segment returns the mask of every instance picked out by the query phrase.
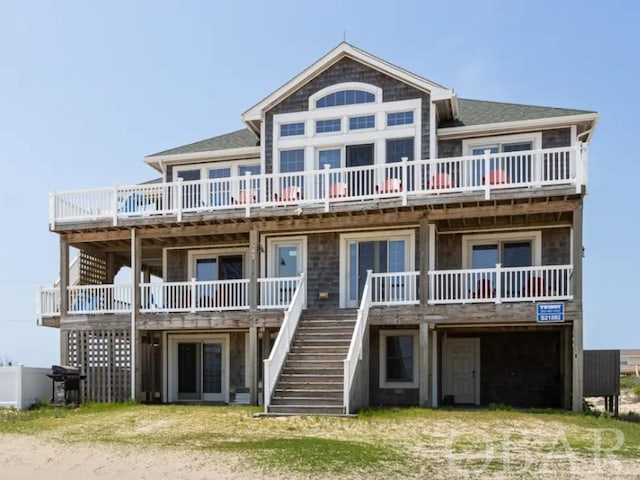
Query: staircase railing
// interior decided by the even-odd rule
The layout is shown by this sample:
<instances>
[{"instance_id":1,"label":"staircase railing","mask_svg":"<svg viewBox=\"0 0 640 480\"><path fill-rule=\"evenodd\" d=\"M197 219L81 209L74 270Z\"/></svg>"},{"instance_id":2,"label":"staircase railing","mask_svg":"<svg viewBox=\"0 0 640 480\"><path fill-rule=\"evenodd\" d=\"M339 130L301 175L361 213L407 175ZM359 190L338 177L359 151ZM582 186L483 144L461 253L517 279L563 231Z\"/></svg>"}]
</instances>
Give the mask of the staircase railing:
<instances>
[{"instance_id":1,"label":"staircase railing","mask_svg":"<svg viewBox=\"0 0 640 480\"><path fill-rule=\"evenodd\" d=\"M269 358L264 361L264 396L265 412L269 406L272 395L279 376L288 354L292 340L298 325L305 302L306 295L305 282L305 275L303 272L299 278L298 283L289 306L284 315L283 321L272 349Z\"/></svg>"},{"instance_id":2,"label":"staircase railing","mask_svg":"<svg viewBox=\"0 0 640 480\"><path fill-rule=\"evenodd\" d=\"M351 391L358 365L362 361L363 355L363 341L368 323L368 315L372 300L372 270L368 270L366 282L363 290L361 302L357 314L357 318L347 357L344 361L344 399L345 413L350 413L351 401Z\"/></svg>"}]
</instances>

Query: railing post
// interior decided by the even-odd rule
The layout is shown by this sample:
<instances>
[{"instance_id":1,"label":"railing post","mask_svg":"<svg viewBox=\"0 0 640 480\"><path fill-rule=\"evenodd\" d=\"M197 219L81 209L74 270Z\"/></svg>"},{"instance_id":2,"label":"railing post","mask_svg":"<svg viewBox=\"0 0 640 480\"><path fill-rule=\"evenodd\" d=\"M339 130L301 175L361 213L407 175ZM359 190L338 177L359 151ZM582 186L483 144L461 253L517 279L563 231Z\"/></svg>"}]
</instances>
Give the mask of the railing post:
<instances>
[{"instance_id":1,"label":"railing post","mask_svg":"<svg viewBox=\"0 0 640 480\"><path fill-rule=\"evenodd\" d=\"M405 206L407 205L407 193L409 184L408 171L408 157L402 157L401 162L402 176L401 185L402 205Z\"/></svg>"},{"instance_id":2,"label":"railing post","mask_svg":"<svg viewBox=\"0 0 640 480\"><path fill-rule=\"evenodd\" d=\"M490 199L490 186L491 182L490 173L490 168L491 156L490 158L491 150L489 149L484 149L483 166L483 172L485 195L485 199L488 200Z\"/></svg>"},{"instance_id":3,"label":"railing post","mask_svg":"<svg viewBox=\"0 0 640 480\"><path fill-rule=\"evenodd\" d=\"M495 303L497 304L501 304L502 302L502 278L501 274L502 270L502 266L499 262L496 265L496 288Z\"/></svg>"},{"instance_id":4,"label":"railing post","mask_svg":"<svg viewBox=\"0 0 640 480\"><path fill-rule=\"evenodd\" d=\"M42 325L42 294L43 290L42 286L38 286L36 294L37 294L36 304L37 324L38 326Z\"/></svg>"},{"instance_id":5,"label":"railing post","mask_svg":"<svg viewBox=\"0 0 640 480\"><path fill-rule=\"evenodd\" d=\"M544 152L540 152L532 154L532 160L533 164L532 166L534 178L533 179L533 183L535 187L541 187L543 183L544 178L543 177L543 165L545 154Z\"/></svg>"},{"instance_id":6,"label":"railing post","mask_svg":"<svg viewBox=\"0 0 640 480\"><path fill-rule=\"evenodd\" d=\"M183 179L180 177L178 177L176 187L176 196L177 194L176 203L176 209L177 221L182 222L183 199L184 199L183 192Z\"/></svg>"},{"instance_id":7,"label":"railing post","mask_svg":"<svg viewBox=\"0 0 640 480\"><path fill-rule=\"evenodd\" d=\"M50 193L49 198L49 225L51 230L55 229L56 211L56 195L55 191L54 191Z\"/></svg>"},{"instance_id":8,"label":"railing post","mask_svg":"<svg viewBox=\"0 0 640 480\"><path fill-rule=\"evenodd\" d=\"M325 164L323 172L323 180L324 192L323 192L325 204L325 212L329 212L330 206L330 186L329 184L330 176L329 172L331 167L330 164Z\"/></svg>"},{"instance_id":9,"label":"railing post","mask_svg":"<svg viewBox=\"0 0 640 480\"><path fill-rule=\"evenodd\" d=\"M575 155L576 176L575 180L576 186L576 194L581 194L582 190L584 171L583 153L585 152L584 147L584 143L580 142L577 146L572 153Z\"/></svg>"},{"instance_id":10,"label":"railing post","mask_svg":"<svg viewBox=\"0 0 640 480\"><path fill-rule=\"evenodd\" d=\"M196 309L196 301L197 297L196 290L196 278L192 276L191 283L191 313L195 313Z\"/></svg>"},{"instance_id":11,"label":"railing post","mask_svg":"<svg viewBox=\"0 0 640 480\"><path fill-rule=\"evenodd\" d=\"M113 221L113 225L116 226L118 222L118 189L117 185L113 185L112 190L111 206Z\"/></svg>"},{"instance_id":12,"label":"railing post","mask_svg":"<svg viewBox=\"0 0 640 480\"><path fill-rule=\"evenodd\" d=\"M253 197L253 191L251 179L251 171L247 170L245 173L246 182L245 187L245 215L247 218L250 217L250 212L251 204Z\"/></svg>"}]
</instances>

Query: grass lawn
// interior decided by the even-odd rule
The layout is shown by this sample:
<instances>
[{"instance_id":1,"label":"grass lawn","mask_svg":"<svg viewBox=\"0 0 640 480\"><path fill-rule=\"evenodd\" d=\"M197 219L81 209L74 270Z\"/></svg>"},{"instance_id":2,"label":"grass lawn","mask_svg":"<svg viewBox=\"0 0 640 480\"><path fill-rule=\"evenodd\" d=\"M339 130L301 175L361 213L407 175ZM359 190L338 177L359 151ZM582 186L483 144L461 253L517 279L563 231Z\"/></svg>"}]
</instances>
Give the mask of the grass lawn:
<instances>
[{"instance_id":1,"label":"grass lawn","mask_svg":"<svg viewBox=\"0 0 640 480\"><path fill-rule=\"evenodd\" d=\"M252 418L252 414L262 409L247 407L178 406L174 405L150 406L131 404L89 404L77 409L56 409L48 407L23 412L0 410L0 433L28 435L70 444L109 444L135 448L178 449L222 455L231 454L242 457L243 462L259 473L274 472L316 476L389 478L408 477L461 476L482 472L484 476L501 473L535 478L559 471L593 472L630 473L640 474L640 466L640 424L602 417L545 411L535 412L488 410L373 409L362 412L358 418L302 417Z\"/></svg>"}]
</instances>

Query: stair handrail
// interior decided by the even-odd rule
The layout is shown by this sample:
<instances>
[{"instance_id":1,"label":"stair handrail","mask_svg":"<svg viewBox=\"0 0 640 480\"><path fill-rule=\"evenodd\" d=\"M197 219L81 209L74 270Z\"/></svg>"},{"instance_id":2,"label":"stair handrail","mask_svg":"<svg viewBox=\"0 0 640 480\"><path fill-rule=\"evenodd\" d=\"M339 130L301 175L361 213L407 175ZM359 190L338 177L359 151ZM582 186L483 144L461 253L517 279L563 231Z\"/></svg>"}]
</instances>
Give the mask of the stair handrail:
<instances>
[{"instance_id":1,"label":"stair handrail","mask_svg":"<svg viewBox=\"0 0 640 480\"><path fill-rule=\"evenodd\" d=\"M292 298L290 305L284 314L284 318L268 359L264 360L264 372L263 387L265 412L269 406L274 389L283 366L289 352L291 343L298 325L305 302L306 295L305 282L305 273L303 272L299 277L298 284Z\"/></svg>"},{"instance_id":2,"label":"stair handrail","mask_svg":"<svg viewBox=\"0 0 640 480\"><path fill-rule=\"evenodd\" d=\"M363 340L368 323L368 317L372 299L372 270L367 270L367 278L363 290L361 302L357 314L357 318L347 356L344 362L344 395L343 400L345 408L345 413L350 414L350 394L358 363L363 359Z\"/></svg>"}]
</instances>

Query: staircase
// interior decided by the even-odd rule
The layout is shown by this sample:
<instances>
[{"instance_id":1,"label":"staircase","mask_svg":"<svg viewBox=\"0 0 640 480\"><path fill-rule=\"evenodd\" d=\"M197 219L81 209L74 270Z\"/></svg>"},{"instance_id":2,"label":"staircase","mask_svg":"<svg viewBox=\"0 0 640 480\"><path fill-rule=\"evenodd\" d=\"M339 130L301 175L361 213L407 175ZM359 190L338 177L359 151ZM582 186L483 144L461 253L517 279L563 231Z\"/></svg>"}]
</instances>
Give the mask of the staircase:
<instances>
[{"instance_id":1,"label":"staircase","mask_svg":"<svg viewBox=\"0 0 640 480\"><path fill-rule=\"evenodd\" d=\"M356 310L322 310L303 310L288 354L277 382L268 413L289 414L314 414L337 415L346 413L343 401L344 364L350 345L356 320Z\"/></svg>"}]
</instances>

